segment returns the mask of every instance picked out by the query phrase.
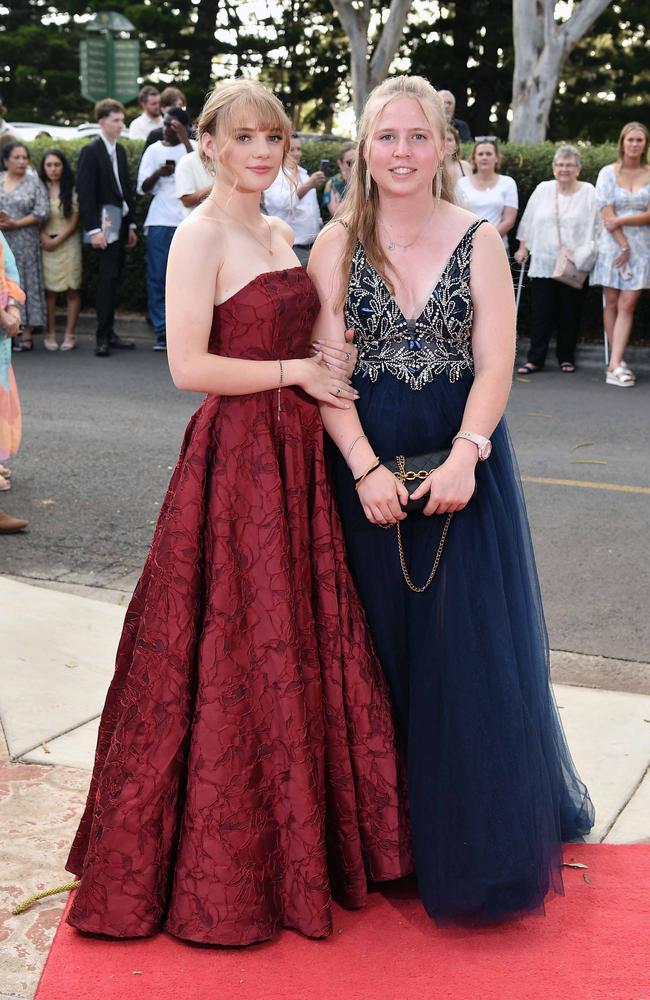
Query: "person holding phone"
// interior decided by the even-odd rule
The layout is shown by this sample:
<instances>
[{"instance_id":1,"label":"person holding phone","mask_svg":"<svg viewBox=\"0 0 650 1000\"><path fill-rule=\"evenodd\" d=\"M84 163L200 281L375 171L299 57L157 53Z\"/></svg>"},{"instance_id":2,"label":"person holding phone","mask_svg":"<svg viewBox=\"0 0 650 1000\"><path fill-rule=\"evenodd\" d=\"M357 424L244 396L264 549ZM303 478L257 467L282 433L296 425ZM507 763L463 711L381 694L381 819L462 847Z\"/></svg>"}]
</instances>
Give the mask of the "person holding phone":
<instances>
[{"instance_id":1,"label":"person holding phone","mask_svg":"<svg viewBox=\"0 0 650 1000\"><path fill-rule=\"evenodd\" d=\"M187 154L187 149L179 137L179 125L186 134L190 124L189 116L183 108L173 107L166 111L163 121L163 138L145 149L138 171L137 190L139 194L153 194L145 221L148 312L154 328L155 339L153 351L166 351L165 284L168 254L173 236L184 215L182 204L177 195L174 175L177 163ZM191 147L197 148L194 141Z\"/></svg>"},{"instance_id":2,"label":"person holding phone","mask_svg":"<svg viewBox=\"0 0 650 1000\"><path fill-rule=\"evenodd\" d=\"M297 173L295 178L288 178L284 171L280 170L274 182L264 194L264 206L269 215L279 217L289 225L294 233L293 249L301 264L306 267L308 262L310 250L322 226L319 203L316 189L326 183L329 160L321 160L320 169L310 176L300 164L302 150L300 137L293 132L290 147L290 156L295 164Z\"/></svg>"}]
</instances>

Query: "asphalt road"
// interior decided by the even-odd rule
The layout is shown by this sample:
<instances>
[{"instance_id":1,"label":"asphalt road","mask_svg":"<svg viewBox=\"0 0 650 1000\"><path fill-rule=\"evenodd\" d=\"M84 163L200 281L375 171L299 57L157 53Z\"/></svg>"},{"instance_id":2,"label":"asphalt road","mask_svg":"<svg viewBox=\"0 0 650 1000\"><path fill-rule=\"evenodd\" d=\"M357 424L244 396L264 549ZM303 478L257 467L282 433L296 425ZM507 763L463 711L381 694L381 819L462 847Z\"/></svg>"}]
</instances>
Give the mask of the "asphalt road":
<instances>
[{"instance_id":1,"label":"asphalt road","mask_svg":"<svg viewBox=\"0 0 650 1000\"><path fill-rule=\"evenodd\" d=\"M14 489L0 497L2 510L29 518L32 530L23 536L4 536L0 546L0 572L21 577L127 590L132 588L144 558L185 425L201 397L176 391L170 379L164 354L152 353L143 342L135 352L116 352L108 359L94 359L91 340L83 337L79 349L66 355L45 353L40 342L33 354L13 356L24 412L23 448L13 463ZM546 372L514 383L507 416L520 462L543 590L551 648L650 663L650 616L648 609L650 546L650 493L633 491L650 485L650 375L629 391L605 386L601 372L592 369L565 376L552 367ZM572 481L625 485L629 491L571 485ZM569 481L569 485L527 481L528 477Z\"/></svg>"}]
</instances>

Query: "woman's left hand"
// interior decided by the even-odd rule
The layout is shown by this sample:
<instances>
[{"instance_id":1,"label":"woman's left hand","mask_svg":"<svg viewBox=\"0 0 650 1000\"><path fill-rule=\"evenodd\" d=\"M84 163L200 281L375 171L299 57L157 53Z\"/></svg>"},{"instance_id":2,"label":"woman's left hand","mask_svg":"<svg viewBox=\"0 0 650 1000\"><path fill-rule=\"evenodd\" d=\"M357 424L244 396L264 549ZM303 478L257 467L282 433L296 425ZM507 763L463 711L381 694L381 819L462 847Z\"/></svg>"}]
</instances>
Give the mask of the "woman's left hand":
<instances>
[{"instance_id":1,"label":"woman's left hand","mask_svg":"<svg viewBox=\"0 0 650 1000\"><path fill-rule=\"evenodd\" d=\"M357 362L358 352L353 343L354 332L351 328L345 331L346 345L342 347L341 342L322 338L312 344L314 351L320 352L325 362L335 375L339 375L347 381L353 373Z\"/></svg>"},{"instance_id":2,"label":"woman's left hand","mask_svg":"<svg viewBox=\"0 0 650 1000\"><path fill-rule=\"evenodd\" d=\"M0 219L0 230L7 231L13 230L18 227L15 219L5 216Z\"/></svg>"},{"instance_id":3,"label":"woman's left hand","mask_svg":"<svg viewBox=\"0 0 650 1000\"><path fill-rule=\"evenodd\" d=\"M465 457L460 458L452 452L448 459L437 469L427 477L412 495L412 499L416 500L430 493L430 497L423 511L425 515L441 514L463 510L475 492L475 461L467 461Z\"/></svg>"},{"instance_id":4,"label":"woman's left hand","mask_svg":"<svg viewBox=\"0 0 650 1000\"><path fill-rule=\"evenodd\" d=\"M606 229L610 232L614 232L616 229L621 227L623 223L623 219L615 216L610 216L604 220L604 224Z\"/></svg>"}]
</instances>

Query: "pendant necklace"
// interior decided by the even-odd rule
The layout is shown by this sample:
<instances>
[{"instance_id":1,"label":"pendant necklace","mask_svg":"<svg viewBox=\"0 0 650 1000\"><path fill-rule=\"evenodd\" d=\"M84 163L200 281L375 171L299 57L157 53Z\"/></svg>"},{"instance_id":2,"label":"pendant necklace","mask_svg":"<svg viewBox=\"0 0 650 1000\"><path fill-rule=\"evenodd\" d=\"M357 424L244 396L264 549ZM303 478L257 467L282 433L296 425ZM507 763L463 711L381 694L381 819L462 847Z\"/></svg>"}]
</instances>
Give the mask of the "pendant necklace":
<instances>
[{"instance_id":1,"label":"pendant necklace","mask_svg":"<svg viewBox=\"0 0 650 1000\"><path fill-rule=\"evenodd\" d=\"M390 232L384 222L380 223L390 238L387 244L387 250L391 252L398 248L403 250L411 247L415 244L430 222L434 215L433 211L422 227L418 231L416 235L411 242L404 244L398 242L391 237L390 236Z\"/></svg>"},{"instance_id":2,"label":"pendant necklace","mask_svg":"<svg viewBox=\"0 0 650 1000\"><path fill-rule=\"evenodd\" d=\"M261 217L265 221L268 228L268 233L269 237L268 246L255 234L248 224L235 217L216 201L211 195L205 200L211 200L229 219L245 228L251 236L269 255L273 256L274 252L272 248L272 237L273 233L270 223L266 217L260 213Z\"/></svg>"}]
</instances>

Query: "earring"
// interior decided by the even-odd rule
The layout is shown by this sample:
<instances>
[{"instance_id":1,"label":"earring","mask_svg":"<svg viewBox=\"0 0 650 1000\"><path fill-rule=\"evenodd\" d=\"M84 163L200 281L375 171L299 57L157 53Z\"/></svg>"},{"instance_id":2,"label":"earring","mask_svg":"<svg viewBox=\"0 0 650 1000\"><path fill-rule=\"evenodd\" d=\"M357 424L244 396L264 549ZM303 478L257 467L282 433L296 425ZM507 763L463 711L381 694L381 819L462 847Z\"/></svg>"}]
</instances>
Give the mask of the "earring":
<instances>
[{"instance_id":1,"label":"earring","mask_svg":"<svg viewBox=\"0 0 650 1000\"><path fill-rule=\"evenodd\" d=\"M365 183L364 181L366 199L369 199L370 195L371 187L371 177L369 169L366 164L365 179Z\"/></svg>"},{"instance_id":2,"label":"earring","mask_svg":"<svg viewBox=\"0 0 650 1000\"><path fill-rule=\"evenodd\" d=\"M434 195L436 200L440 200L442 192L442 176L443 168L440 164L437 170L434 181Z\"/></svg>"}]
</instances>

